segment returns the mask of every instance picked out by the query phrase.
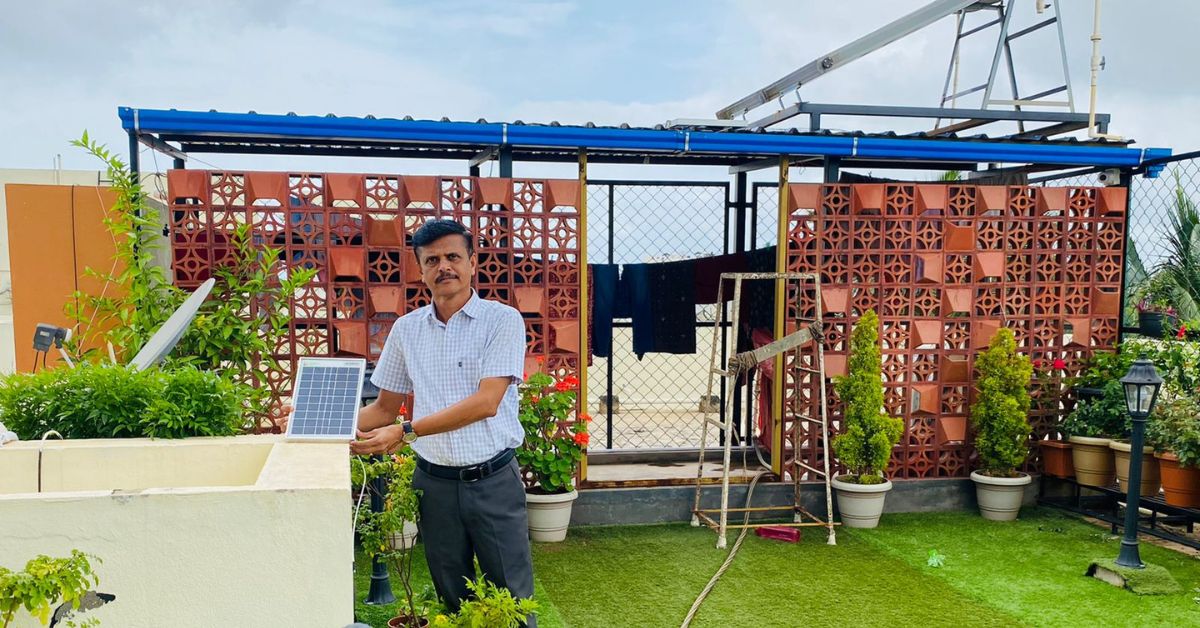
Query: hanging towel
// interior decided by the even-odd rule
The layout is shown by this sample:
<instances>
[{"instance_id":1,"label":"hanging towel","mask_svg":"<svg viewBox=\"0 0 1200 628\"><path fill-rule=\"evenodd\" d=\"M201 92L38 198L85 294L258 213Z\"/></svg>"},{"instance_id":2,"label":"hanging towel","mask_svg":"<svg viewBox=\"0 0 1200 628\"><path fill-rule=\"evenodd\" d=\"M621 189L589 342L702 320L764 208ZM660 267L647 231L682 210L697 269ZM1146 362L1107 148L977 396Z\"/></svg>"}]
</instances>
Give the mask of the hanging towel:
<instances>
[{"instance_id":1,"label":"hanging towel","mask_svg":"<svg viewBox=\"0 0 1200 628\"><path fill-rule=\"evenodd\" d=\"M592 305L592 325L591 343L594 356L606 358L612 356L613 327L618 289L619 267L611 264L596 264L589 267L593 297L591 301Z\"/></svg>"},{"instance_id":2,"label":"hanging towel","mask_svg":"<svg viewBox=\"0 0 1200 628\"><path fill-rule=\"evenodd\" d=\"M652 297L651 306L653 336L652 351L657 353L692 354L696 352L696 325L695 264L694 259L649 265L649 283Z\"/></svg>"}]
</instances>

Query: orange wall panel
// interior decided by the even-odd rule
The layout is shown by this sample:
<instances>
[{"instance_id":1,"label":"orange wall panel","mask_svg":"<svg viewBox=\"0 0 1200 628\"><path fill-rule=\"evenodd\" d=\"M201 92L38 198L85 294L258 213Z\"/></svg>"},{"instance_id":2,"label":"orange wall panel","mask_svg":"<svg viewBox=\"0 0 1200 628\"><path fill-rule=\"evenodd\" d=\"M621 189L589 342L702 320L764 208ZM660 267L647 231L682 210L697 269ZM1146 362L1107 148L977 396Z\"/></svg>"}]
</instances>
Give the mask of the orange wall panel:
<instances>
[{"instance_id":1,"label":"orange wall panel","mask_svg":"<svg viewBox=\"0 0 1200 628\"><path fill-rule=\"evenodd\" d=\"M108 188L80 186L26 185L10 184L5 186L12 286L13 316L17 371L29 371L34 369L33 332L38 323L49 323L61 326L72 326L64 308L78 288L97 294L102 286L99 280L85 276L85 268L90 266L103 271L110 269L115 251L113 240L102 221L105 210L115 202L115 194ZM59 360L57 351L52 349L47 357L47 365L53 365Z\"/></svg>"}]
</instances>

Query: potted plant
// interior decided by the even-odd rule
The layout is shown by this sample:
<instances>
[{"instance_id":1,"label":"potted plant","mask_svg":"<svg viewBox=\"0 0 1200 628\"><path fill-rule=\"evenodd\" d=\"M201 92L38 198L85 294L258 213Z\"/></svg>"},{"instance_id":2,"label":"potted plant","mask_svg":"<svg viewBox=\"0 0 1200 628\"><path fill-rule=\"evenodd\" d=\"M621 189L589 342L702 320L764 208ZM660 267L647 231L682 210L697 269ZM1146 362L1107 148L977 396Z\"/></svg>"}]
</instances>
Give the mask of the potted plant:
<instances>
[{"instance_id":1,"label":"potted plant","mask_svg":"<svg viewBox=\"0 0 1200 628\"><path fill-rule=\"evenodd\" d=\"M37 618L41 625L47 625L53 612L55 621L60 621L72 611L87 611L115 599L112 595L96 593L89 589L98 583L98 577L94 573L89 559L101 562L98 558L73 549L69 557L57 558L40 555L28 561L22 571L15 572L0 566L0 627L8 628L17 617L17 613L23 609L32 617ZM99 622L92 620L87 625L94 625Z\"/></svg>"},{"instance_id":2,"label":"potted plant","mask_svg":"<svg viewBox=\"0 0 1200 628\"><path fill-rule=\"evenodd\" d=\"M1053 370L1044 369L1041 360L1034 360L1032 364L1034 375L1034 386L1035 396L1031 398L1031 404L1043 411L1049 411L1057 415L1062 392L1061 384L1055 372L1065 368L1065 361L1061 358L1057 358L1052 362ZM1065 438L1038 440L1040 450L1043 473L1054 477L1069 478L1074 477L1074 470L1071 451L1071 444Z\"/></svg>"},{"instance_id":3,"label":"potted plant","mask_svg":"<svg viewBox=\"0 0 1200 628\"><path fill-rule=\"evenodd\" d=\"M1104 396L1104 388L1108 383L1121 377L1128 371L1135 356L1131 352L1122 347L1109 350L1096 350L1084 361L1082 370L1079 375L1069 380L1072 391L1077 401L1093 401L1098 400ZM1055 362L1062 362L1065 368L1065 362L1060 359Z\"/></svg>"},{"instance_id":4,"label":"potted plant","mask_svg":"<svg viewBox=\"0 0 1200 628\"><path fill-rule=\"evenodd\" d=\"M538 609L538 604L530 598L515 599L509 590L480 577L477 581L467 581L467 586L472 595L462 603L458 611L452 614L443 613L435 614L430 624L431 628L516 628Z\"/></svg>"},{"instance_id":5,"label":"potted plant","mask_svg":"<svg viewBox=\"0 0 1200 628\"><path fill-rule=\"evenodd\" d=\"M1166 502L1171 505L1192 508L1200 507L1200 400L1191 395L1181 395L1160 401L1155 408L1152 420L1148 422L1146 438L1153 445L1160 469L1161 482Z\"/></svg>"},{"instance_id":6,"label":"potted plant","mask_svg":"<svg viewBox=\"0 0 1200 628\"><path fill-rule=\"evenodd\" d=\"M1063 422L1059 429L1068 439L1072 446L1072 459L1077 482L1089 486L1108 486L1112 484L1115 473L1114 452L1109 446L1113 438L1125 434L1127 419L1123 388L1118 380L1112 379L1104 387L1102 396L1099 400L1080 401Z\"/></svg>"},{"instance_id":7,"label":"potted plant","mask_svg":"<svg viewBox=\"0 0 1200 628\"><path fill-rule=\"evenodd\" d=\"M976 364L979 374L976 397L970 411L970 419L975 435L974 443L982 466L970 474L976 485L979 508L984 518L997 521L1011 521L1017 518L1024 495L1024 487L1031 482L1031 475L1017 470L1028 456L1028 441L1031 430L1028 421L1030 398L1028 389L1032 373L1032 366L1028 357L1018 353L1014 334L1011 329L1001 328L994 335L987 350L978 356Z\"/></svg>"},{"instance_id":8,"label":"potted plant","mask_svg":"<svg viewBox=\"0 0 1200 628\"><path fill-rule=\"evenodd\" d=\"M383 509L375 513L369 508L357 508L356 528L364 551L369 558L384 560L401 585L403 592L398 615L389 621L388 628L421 628L428 625L428 616L437 600L429 588L418 595L412 585L412 568L415 525L419 518L419 505L420 491L412 487L412 480L415 469L415 456L407 446L400 453L374 460L361 457L352 466L352 478L360 486L370 486L370 479L384 478ZM412 535L406 538L406 528Z\"/></svg>"},{"instance_id":9,"label":"potted plant","mask_svg":"<svg viewBox=\"0 0 1200 628\"><path fill-rule=\"evenodd\" d=\"M580 382L571 375L556 382L550 375L538 372L528 376L521 388L519 415L524 431L524 442L517 451L517 459L524 472L532 476L535 484L526 490L528 521L531 539L540 542L558 542L565 539L570 520L572 505L578 494L575 488L575 475L589 439L587 424L591 417L581 413L576 421L570 422L568 418L576 409L576 388Z\"/></svg>"},{"instance_id":10,"label":"potted plant","mask_svg":"<svg viewBox=\"0 0 1200 628\"><path fill-rule=\"evenodd\" d=\"M835 378L836 390L845 407L843 420L844 432L833 439L832 444L837 458L851 473L833 477L832 484L836 490L843 526L872 529L878 525L887 493L893 485L884 475L894 446L898 443L903 431L903 420L889 416L884 410L880 348L878 342L878 318L873 310L867 310L853 328L847 376Z\"/></svg>"},{"instance_id":11,"label":"potted plant","mask_svg":"<svg viewBox=\"0 0 1200 628\"><path fill-rule=\"evenodd\" d=\"M1139 323L1139 333L1143 336L1155 338L1161 338L1164 334L1164 323L1174 319L1175 313L1173 302L1174 284L1169 274L1162 272L1158 272L1148 280L1138 292L1138 301L1136 305Z\"/></svg>"}]
</instances>

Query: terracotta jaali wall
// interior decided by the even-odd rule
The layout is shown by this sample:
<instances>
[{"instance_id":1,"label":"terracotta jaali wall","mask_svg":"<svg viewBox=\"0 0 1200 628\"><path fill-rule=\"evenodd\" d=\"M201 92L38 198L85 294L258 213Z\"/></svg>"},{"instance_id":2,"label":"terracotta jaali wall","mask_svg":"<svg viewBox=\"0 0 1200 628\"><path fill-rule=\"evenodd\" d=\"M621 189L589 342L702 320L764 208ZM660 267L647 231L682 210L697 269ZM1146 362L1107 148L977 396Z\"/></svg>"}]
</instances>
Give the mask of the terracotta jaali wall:
<instances>
[{"instance_id":1,"label":"terracotta jaali wall","mask_svg":"<svg viewBox=\"0 0 1200 628\"><path fill-rule=\"evenodd\" d=\"M512 304L524 313L527 330L527 372L539 368L558 377L579 374L580 287L579 181L345 174L243 173L172 169L167 176L171 215L170 232L176 284L189 289L208 279L211 267L229 259L229 235L238 224L252 224L255 242L282 249L288 267L317 268L317 278L291 301L293 316L288 336L277 353L288 368L271 386L285 395L291 386L293 360L300 356L358 356L376 360L396 317L430 302L427 289L422 283L410 243L412 233L429 219L450 218L465 224L479 239L476 287L482 297Z\"/></svg>"},{"instance_id":2,"label":"terracotta jaali wall","mask_svg":"<svg viewBox=\"0 0 1200 628\"><path fill-rule=\"evenodd\" d=\"M1014 329L1020 350L1047 368L1059 358L1067 365L1046 382L1053 392L1064 377L1078 373L1082 361L1096 347L1112 347L1117 341L1123 261L1126 190L1122 188L1049 188L957 185L857 184L853 185L789 185L788 270L821 273L826 334L826 377L844 374L851 327L864 310L872 307L880 316L886 408L905 421L906 433L893 455L889 475L902 478L965 477L975 468L967 418L973 397L974 359L1001 326ZM785 444L799 443L800 459L819 467L818 428L785 418ZM1053 432L1061 401L1053 394L1036 400L1030 418L1035 438ZM786 388L790 403L815 407L812 376L792 367ZM812 318L813 296L789 294L790 317ZM830 419L840 421L842 407L830 385ZM811 354L791 355L791 365L811 364Z\"/></svg>"}]
</instances>

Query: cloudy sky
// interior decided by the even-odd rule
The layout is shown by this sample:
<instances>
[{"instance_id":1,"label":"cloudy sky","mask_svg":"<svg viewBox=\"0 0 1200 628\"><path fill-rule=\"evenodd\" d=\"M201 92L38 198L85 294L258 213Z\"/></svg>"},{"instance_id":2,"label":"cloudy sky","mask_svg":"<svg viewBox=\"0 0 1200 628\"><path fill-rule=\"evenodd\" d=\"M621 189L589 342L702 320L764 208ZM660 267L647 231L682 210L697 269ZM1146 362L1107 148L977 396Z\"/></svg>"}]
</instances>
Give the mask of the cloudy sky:
<instances>
[{"instance_id":1,"label":"cloudy sky","mask_svg":"<svg viewBox=\"0 0 1200 628\"><path fill-rule=\"evenodd\" d=\"M215 0L211 2L41 0L8 6L0 31L0 168L49 168L59 153L66 168L92 168L94 164L67 143L84 129L123 152L127 144L115 112L118 106L257 112L433 118L652 124L676 117L712 117L718 108L924 3L916 0L646 2L642 0L465 2ZM1139 146L1166 146L1182 151L1200 147L1200 88L1196 88L1200 4L1187 0L1144 2L1105 0L1102 20L1106 66L1100 77L1099 109L1114 114L1113 132L1137 139ZM934 106L939 100L953 37L953 18L949 18L805 87L800 96L810 101ZM242 156L202 156L207 163L234 168L296 168L458 173L463 164L405 164ZM1087 111L1092 1L1064 0L1067 46L1077 109ZM1060 81L1057 46L1050 32L1016 41L1015 59L1023 92L1039 91ZM983 81L991 51L981 38L964 51L963 87ZM833 119L825 124L842 128L917 131L922 124L865 119ZM1014 24L1034 22L1033 1L1020 1ZM673 175L726 179L721 169Z\"/></svg>"}]
</instances>

